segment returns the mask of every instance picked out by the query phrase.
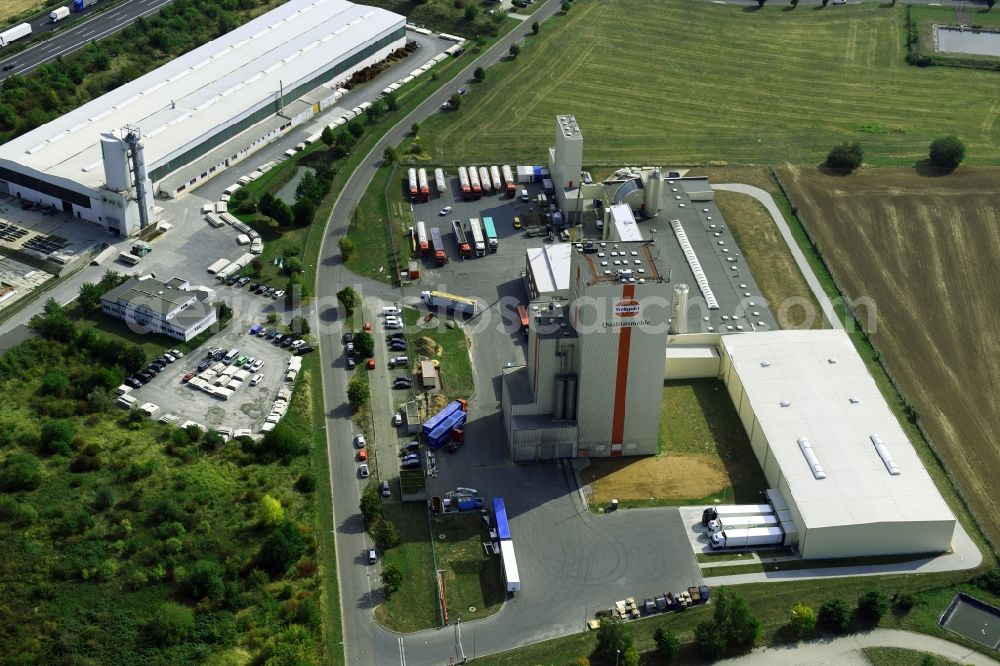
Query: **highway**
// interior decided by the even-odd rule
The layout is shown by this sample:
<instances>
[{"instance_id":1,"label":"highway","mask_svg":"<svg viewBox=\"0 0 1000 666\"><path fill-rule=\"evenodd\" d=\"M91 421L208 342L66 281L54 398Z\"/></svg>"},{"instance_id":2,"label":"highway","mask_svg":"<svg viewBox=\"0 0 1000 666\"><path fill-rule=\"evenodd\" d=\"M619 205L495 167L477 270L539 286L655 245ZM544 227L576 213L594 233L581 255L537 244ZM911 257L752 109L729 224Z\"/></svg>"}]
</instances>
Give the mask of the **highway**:
<instances>
[{"instance_id":1,"label":"highway","mask_svg":"<svg viewBox=\"0 0 1000 666\"><path fill-rule=\"evenodd\" d=\"M360 665L393 664L416 666L446 664L456 653L455 636L451 630L403 635L392 633L376 624L371 611L381 598L377 567L363 566L360 561L369 541L362 527L359 510L360 488L351 440L354 431L346 396L348 376L341 362L342 350L339 326L330 326L337 316L335 307L317 313L321 323L320 348L327 419L327 441L330 466L339 581L343 616L344 646L347 663ZM362 281L343 266L337 241L343 236L353 211L381 164L384 148L402 143L413 122L419 122L438 112L441 104L460 86L469 82L476 67L487 67L506 55L511 44L523 40L530 32L530 24L521 24L474 60L416 109L401 119L371 150L346 184L331 213L317 268L316 298L319 303L336 304L336 292L345 285L356 285ZM520 645L518 634L505 631L501 619L510 614L502 613L487 621L494 626L490 642L495 651ZM396 301L401 293L369 282L365 286L365 296L381 296ZM542 22L559 10L559 0L549 0L533 14L532 19Z\"/></svg>"},{"instance_id":2,"label":"highway","mask_svg":"<svg viewBox=\"0 0 1000 666\"><path fill-rule=\"evenodd\" d=\"M65 57L93 41L102 39L122 30L137 19L157 12L162 7L169 4L174 0L128 0L108 11L99 11L100 4L85 10L83 19L68 23L74 15L56 24L49 23L47 13L31 19L33 34L51 29L55 34L49 39L39 42L16 54L7 57L0 48L0 68L14 63L14 69L7 71L0 70L0 80L14 74L23 75L59 57ZM72 7L72 0L68 0L67 6Z\"/></svg>"}]
</instances>

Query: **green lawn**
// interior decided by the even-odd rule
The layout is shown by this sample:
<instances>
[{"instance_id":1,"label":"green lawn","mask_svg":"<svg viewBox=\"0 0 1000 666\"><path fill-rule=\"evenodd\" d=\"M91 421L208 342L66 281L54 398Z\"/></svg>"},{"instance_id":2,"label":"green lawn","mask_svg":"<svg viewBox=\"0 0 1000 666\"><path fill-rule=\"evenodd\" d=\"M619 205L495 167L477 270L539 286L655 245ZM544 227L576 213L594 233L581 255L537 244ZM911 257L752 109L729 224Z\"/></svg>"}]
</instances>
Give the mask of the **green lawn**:
<instances>
[{"instance_id":1,"label":"green lawn","mask_svg":"<svg viewBox=\"0 0 1000 666\"><path fill-rule=\"evenodd\" d=\"M996 73L944 67L918 68L905 64L904 8L874 4L788 9L788 4L769 4L760 10L676 0L577 0L568 14L547 21L538 36L528 39L519 58L489 67L485 82L474 87L457 112L429 117L420 133L435 163L541 163L553 141L555 114L575 113L585 136L585 164L594 166L657 163L820 163L831 147L845 140L861 140L868 164L910 165L926 157L931 139L955 132L966 142L968 164L1000 163L1000 135L997 131ZM943 22L950 22L955 11L942 9Z\"/></svg>"},{"instance_id":2,"label":"green lawn","mask_svg":"<svg viewBox=\"0 0 1000 666\"><path fill-rule=\"evenodd\" d=\"M711 567L702 567L701 572L704 577L724 576L771 571L782 571L852 566L870 566L908 562L926 557L917 554L893 555L810 560L806 559L796 559L766 562L749 562L745 564L738 565ZM768 552L774 555L782 555L787 556L789 552L783 552L764 551L758 555L766 557ZM700 563L713 560L699 558Z\"/></svg>"},{"instance_id":3,"label":"green lawn","mask_svg":"<svg viewBox=\"0 0 1000 666\"><path fill-rule=\"evenodd\" d=\"M392 192L396 193L395 199L399 198L401 189L398 185L398 170L392 167L383 167L378 170L350 219L347 236L354 242L356 250L347 263L347 267L357 274L391 283L396 283L397 268L405 268L409 252L404 231L411 223L408 218L394 215L399 209L391 205Z\"/></svg>"},{"instance_id":4,"label":"green lawn","mask_svg":"<svg viewBox=\"0 0 1000 666\"><path fill-rule=\"evenodd\" d=\"M420 313L412 309L404 309L403 318L408 331L413 331L410 335L411 349L413 348L413 341L420 337L430 337L444 350L438 358L440 365L439 371L442 393L450 399L457 398L469 399L475 388L467 338L459 326L449 327L443 317L435 317L428 328L416 328Z\"/></svg>"},{"instance_id":5,"label":"green lawn","mask_svg":"<svg viewBox=\"0 0 1000 666\"><path fill-rule=\"evenodd\" d=\"M396 565L404 572L404 580L399 590L387 601L378 606L375 611L375 618L381 624L395 631L410 632L440 626L440 614L436 591L435 566L427 519L426 504L384 504L384 516L396 525L400 538L399 545L383 553L381 566Z\"/></svg>"},{"instance_id":6,"label":"green lawn","mask_svg":"<svg viewBox=\"0 0 1000 666\"><path fill-rule=\"evenodd\" d=\"M486 617L498 612L506 596L500 570L500 557L486 555L482 545L484 534L481 527L479 514L474 512L466 515L444 516L434 519L433 526L438 567L445 571L444 577L449 621L453 623L458 617L465 621Z\"/></svg>"},{"instance_id":7,"label":"green lawn","mask_svg":"<svg viewBox=\"0 0 1000 666\"><path fill-rule=\"evenodd\" d=\"M957 665L957 663L942 657L904 648L888 647L870 647L861 649L865 656L873 666L948 666Z\"/></svg>"}]
</instances>

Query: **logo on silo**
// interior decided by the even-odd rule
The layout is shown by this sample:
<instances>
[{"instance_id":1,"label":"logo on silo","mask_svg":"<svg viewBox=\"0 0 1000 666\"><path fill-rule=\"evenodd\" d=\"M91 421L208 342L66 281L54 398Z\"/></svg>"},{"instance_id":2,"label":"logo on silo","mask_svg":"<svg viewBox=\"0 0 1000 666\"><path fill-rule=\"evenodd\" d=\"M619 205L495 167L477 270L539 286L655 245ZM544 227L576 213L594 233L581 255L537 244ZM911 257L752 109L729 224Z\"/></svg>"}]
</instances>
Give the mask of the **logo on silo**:
<instances>
[{"instance_id":1,"label":"logo on silo","mask_svg":"<svg viewBox=\"0 0 1000 666\"><path fill-rule=\"evenodd\" d=\"M616 317L632 318L637 316L640 311L640 303L633 299L625 299L618 302L614 307L614 313Z\"/></svg>"}]
</instances>

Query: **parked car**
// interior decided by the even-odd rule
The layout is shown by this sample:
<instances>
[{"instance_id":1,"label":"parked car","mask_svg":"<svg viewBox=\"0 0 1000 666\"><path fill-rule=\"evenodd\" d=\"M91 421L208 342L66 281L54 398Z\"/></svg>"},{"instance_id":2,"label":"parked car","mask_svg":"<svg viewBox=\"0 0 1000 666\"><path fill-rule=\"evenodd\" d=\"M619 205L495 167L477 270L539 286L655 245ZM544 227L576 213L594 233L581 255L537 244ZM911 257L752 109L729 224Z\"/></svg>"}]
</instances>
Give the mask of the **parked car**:
<instances>
[{"instance_id":1,"label":"parked car","mask_svg":"<svg viewBox=\"0 0 1000 666\"><path fill-rule=\"evenodd\" d=\"M300 355L308 354L316 350L314 347L309 345L304 345L297 350Z\"/></svg>"},{"instance_id":2,"label":"parked car","mask_svg":"<svg viewBox=\"0 0 1000 666\"><path fill-rule=\"evenodd\" d=\"M400 377L395 379L393 383L393 387L397 389L408 388L412 387L412 379L405 377Z\"/></svg>"},{"instance_id":3,"label":"parked car","mask_svg":"<svg viewBox=\"0 0 1000 666\"><path fill-rule=\"evenodd\" d=\"M201 372L209 368L212 362L210 359L204 359L198 363L197 368L197 372Z\"/></svg>"},{"instance_id":4,"label":"parked car","mask_svg":"<svg viewBox=\"0 0 1000 666\"><path fill-rule=\"evenodd\" d=\"M131 376L125 379L124 383L134 389L138 389L143 385L142 381L133 376Z\"/></svg>"},{"instance_id":5,"label":"parked car","mask_svg":"<svg viewBox=\"0 0 1000 666\"><path fill-rule=\"evenodd\" d=\"M409 362L408 356L396 356L390 358L388 362L388 367L392 368L396 366L407 366Z\"/></svg>"},{"instance_id":6,"label":"parked car","mask_svg":"<svg viewBox=\"0 0 1000 666\"><path fill-rule=\"evenodd\" d=\"M258 335L263 327L259 324L255 324L250 328L249 333L252 335Z\"/></svg>"},{"instance_id":7,"label":"parked car","mask_svg":"<svg viewBox=\"0 0 1000 666\"><path fill-rule=\"evenodd\" d=\"M252 372L257 372L264 365L264 361L260 359L255 359L250 365L249 370Z\"/></svg>"},{"instance_id":8,"label":"parked car","mask_svg":"<svg viewBox=\"0 0 1000 666\"><path fill-rule=\"evenodd\" d=\"M392 424L394 427L398 427L402 426L403 420L403 416L399 413L395 413L392 418Z\"/></svg>"},{"instance_id":9,"label":"parked car","mask_svg":"<svg viewBox=\"0 0 1000 666\"><path fill-rule=\"evenodd\" d=\"M249 357L245 355L241 355L236 359L235 364L237 367L241 367L247 363L249 359Z\"/></svg>"},{"instance_id":10,"label":"parked car","mask_svg":"<svg viewBox=\"0 0 1000 666\"><path fill-rule=\"evenodd\" d=\"M408 469L419 469L421 465L420 460L412 460L401 463L400 467L405 470Z\"/></svg>"},{"instance_id":11,"label":"parked car","mask_svg":"<svg viewBox=\"0 0 1000 666\"><path fill-rule=\"evenodd\" d=\"M290 344L293 349L297 349L302 346L306 344L304 339L297 339Z\"/></svg>"},{"instance_id":12,"label":"parked car","mask_svg":"<svg viewBox=\"0 0 1000 666\"><path fill-rule=\"evenodd\" d=\"M168 363L172 363L176 361L178 359L177 358L168 352L165 352L162 356Z\"/></svg>"},{"instance_id":13,"label":"parked car","mask_svg":"<svg viewBox=\"0 0 1000 666\"><path fill-rule=\"evenodd\" d=\"M367 478L370 474L369 469L367 464L360 464L358 471L360 478Z\"/></svg>"},{"instance_id":14,"label":"parked car","mask_svg":"<svg viewBox=\"0 0 1000 666\"><path fill-rule=\"evenodd\" d=\"M365 322L364 323L363 328L364 332L366 332L370 333L372 329L372 325L371 322L367 321Z\"/></svg>"},{"instance_id":15,"label":"parked car","mask_svg":"<svg viewBox=\"0 0 1000 666\"><path fill-rule=\"evenodd\" d=\"M408 443L402 447L403 454L410 453L419 453L419 442L415 440Z\"/></svg>"},{"instance_id":16,"label":"parked car","mask_svg":"<svg viewBox=\"0 0 1000 666\"><path fill-rule=\"evenodd\" d=\"M342 341L345 345L353 342L353 332L349 331L345 331L342 337Z\"/></svg>"},{"instance_id":17,"label":"parked car","mask_svg":"<svg viewBox=\"0 0 1000 666\"><path fill-rule=\"evenodd\" d=\"M405 333L401 332L395 332L386 335L387 341L397 340L395 339L405 340Z\"/></svg>"},{"instance_id":18,"label":"parked car","mask_svg":"<svg viewBox=\"0 0 1000 666\"><path fill-rule=\"evenodd\" d=\"M452 210L452 206L445 206L439 211L439 215L441 216L445 216L449 214Z\"/></svg>"},{"instance_id":19,"label":"parked car","mask_svg":"<svg viewBox=\"0 0 1000 666\"><path fill-rule=\"evenodd\" d=\"M362 462L367 461L368 456L367 454L367 450L363 448L359 450L358 449L357 458L358 460Z\"/></svg>"},{"instance_id":20,"label":"parked car","mask_svg":"<svg viewBox=\"0 0 1000 666\"><path fill-rule=\"evenodd\" d=\"M520 229L522 228L522 224L521 220L519 216L514 216L513 221L513 227L516 229Z\"/></svg>"},{"instance_id":21,"label":"parked car","mask_svg":"<svg viewBox=\"0 0 1000 666\"><path fill-rule=\"evenodd\" d=\"M271 295L273 299L279 299L285 295L285 291L283 290L277 290Z\"/></svg>"},{"instance_id":22,"label":"parked car","mask_svg":"<svg viewBox=\"0 0 1000 666\"><path fill-rule=\"evenodd\" d=\"M389 343L389 351L406 351L407 345L404 340L394 340Z\"/></svg>"},{"instance_id":23,"label":"parked car","mask_svg":"<svg viewBox=\"0 0 1000 666\"><path fill-rule=\"evenodd\" d=\"M353 440L355 448L364 448L366 444L366 440L363 433L359 433L354 436Z\"/></svg>"},{"instance_id":24,"label":"parked car","mask_svg":"<svg viewBox=\"0 0 1000 666\"><path fill-rule=\"evenodd\" d=\"M182 379L182 382L186 383L188 382L195 377L197 373L193 372L192 372L185 374Z\"/></svg>"},{"instance_id":25,"label":"parked car","mask_svg":"<svg viewBox=\"0 0 1000 666\"><path fill-rule=\"evenodd\" d=\"M183 357L184 355L183 353L176 349L173 349L169 350L170 354L174 356L176 358L174 359L179 359Z\"/></svg>"},{"instance_id":26,"label":"parked car","mask_svg":"<svg viewBox=\"0 0 1000 666\"><path fill-rule=\"evenodd\" d=\"M248 277L242 277L237 281L236 286L241 287L245 286L250 280L250 278Z\"/></svg>"},{"instance_id":27,"label":"parked car","mask_svg":"<svg viewBox=\"0 0 1000 666\"><path fill-rule=\"evenodd\" d=\"M290 336L285 336L283 340L282 340L280 344L281 346L286 348L293 344L295 340Z\"/></svg>"},{"instance_id":28,"label":"parked car","mask_svg":"<svg viewBox=\"0 0 1000 666\"><path fill-rule=\"evenodd\" d=\"M372 548L367 550L367 560L369 565L374 565L377 561L377 553L376 549Z\"/></svg>"},{"instance_id":29,"label":"parked car","mask_svg":"<svg viewBox=\"0 0 1000 666\"><path fill-rule=\"evenodd\" d=\"M354 358L348 357L345 361L345 365L348 370L352 370L356 368L356 362Z\"/></svg>"},{"instance_id":30,"label":"parked car","mask_svg":"<svg viewBox=\"0 0 1000 666\"><path fill-rule=\"evenodd\" d=\"M256 374L251 378L250 382L250 386L256 386L261 382L263 378L263 374Z\"/></svg>"},{"instance_id":31,"label":"parked car","mask_svg":"<svg viewBox=\"0 0 1000 666\"><path fill-rule=\"evenodd\" d=\"M135 375L145 383L149 382L153 379L154 375L151 373L146 371L142 371Z\"/></svg>"},{"instance_id":32,"label":"parked car","mask_svg":"<svg viewBox=\"0 0 1000 666\"><path fill-rule=\"evenodd\" d=\"M370 370L374 370L376 366L375 360L373 358L369 358L367 362L367 368Z\"/></svg>"},{"instance_id":33,"label":"parked car","mask_svg":"<svg viewBox=\"0 0 1000 666\"><path fill-rule=\"evenodd\" d=\"M260 286L260 284L258 283L252 283L248 288L248 289L251 293L255 293Z\"/></svg>"},{"instance_id":34,"label":"parked car","mask_svg":"<svg viewBox=\"0 0 1000 666\"><path fill-rule=\"evenodd\" d=\"M155 376L164 369L160 366L150 365L144 371Z\"/></svg>"},{"instance_id":35,"label":"parked car","mask_svg":"<svg viewBox=\"0 0 1000 666\"><path fill-rule=\"evenodd\" d=\"M353 342L348 342L346 346L346 353L349 357L353 357L355 354L355 350Z\"/></svg>"},{"instance_id":36,"label":"parked car","mask_svg":"<svg viewBox=\"0 0 1000 666\"><path fill-rule=\"evenodd\" d=\"M282 333L277 333L273 338L273 342L276 344L280 344L284 339L285 337Z\"/></svg>"},{"instance_id":37,"label":"parked car","mask_svg":"<svg viewBox=\"0 0 1000 666\"><path fill-rule=\"evenodd\" d=\"M381 486L381 492L382 496L386 498L391 497L391 491L389 483L387 480L383 480Z\"/></svg>"},{"instance_id":38,"label":"parked car","mask_svg":"<svg viewBox=\"0 0 1000 666\"><path fill-rule=\"evenodd\" d=\"M252 366L257 360L254 356L249 356L246 361L245 364L246 365L248 370L252 370Z\"/></svg>"}]
</instances>

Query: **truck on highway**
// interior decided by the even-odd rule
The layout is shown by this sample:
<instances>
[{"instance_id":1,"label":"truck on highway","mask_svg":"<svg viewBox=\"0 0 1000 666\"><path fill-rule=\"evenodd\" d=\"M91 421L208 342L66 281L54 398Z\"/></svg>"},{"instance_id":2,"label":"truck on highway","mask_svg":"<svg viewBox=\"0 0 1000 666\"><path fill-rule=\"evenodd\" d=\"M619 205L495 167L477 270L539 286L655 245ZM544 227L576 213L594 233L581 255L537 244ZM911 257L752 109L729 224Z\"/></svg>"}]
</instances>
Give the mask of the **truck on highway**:
<instances>
[{"instance_id":1,"label":"truck on highway","mask_svg":"<svg viewBox=\"0 0 1000 666\"><path fill-rule=\"evenodd\" d=\"M54 10L49 13L49 18L51 23L55 23L62 19L66 18L70 14L70 10L67 6L63 6Z\"/></svg>"},{"instance_id":2,"label":"truck on highway","mask_svg":"<svg viewBox=\"0 0 1000 666\"><path fill-rule=\"evenodd\" d=\"M101 0L74 0L73 5L73 11L78 12L82 11L86 8L96 4Z\"/></svg>"},{"instance_id":3,"label":"truck on highway","mask_svg":"<svg viewBox=\"0 0 1000 666\"><path fill-rule=\"evenodd\" d=\"M483 194L490 194L493 190L488 168L484 166L479 168L479 176L482 186Z\"/></svg>"},{"instance_id":4,"label":"truck on highway","mask_svg":"<svg viewBox=\"0 0 1000 666\"><path fill-rule=\"evenodd\" d=\"M486 255L486 242L478 218L470 218L469 225L472 237L472 245L475 252L476 256L481 257Z\"/></svg>"},{"instance_id":5,"label":"truck on highway","mask_svg":"<svg viewBox=\"0 0 1000 666\"><path fill-rule=\"evenodd\" d=\"M736 505L710 506L703 511L702 518L702 525L707 526L710 521L720 518L764 515L773 514L775 509L769 504L751 504L749 505Z\"/></svg>"},{"instance_id":6,"label":"truck on highway","mask_svg":"<svg viewBox=\"0 0 1000 666\"><path fill-rule=\"evenodd\" d=\"M781 545L784 540L784 531L779 527L763 527L757 528L726 530L711 535L711 545L713 549L734 548L745 548Z\"/></svg>"},{"instance_id":7,"label":"truck on highway","mask_svg":"<svg viewBox=\"0 0 1000 666\"><path fill-rule=\"evenodd\" d=\"M441 266L445 265L448 261L446 252L445 251L440 230L436 225L431 228L431 245L436 265Z\"/></svg>"},{"instance_id":8,"label":"truck on highway","mask_svg":"<svg viewBox=\"0 0 1000 666\"><path fill-rule=\"evenodd\" d=\"M31 34L32 30L31 25L27 23L22 23L6 30L0 33L0 47L4 47L17 40L25 37Z\"/></svg>"},{"instance_id":9,"label":"truck on highway","mask_svg":"<svg viewBox=\"0 0 1000 666\"><path fill-rule=\"evenodd\" d=\"M492 217L484 216L482 219L482 223L488 246L491 253L497 252L498 248L498 238Z\"/></svg>"},{"instance_id":10,"label":"truck on highway","mask_svg":"<svg viewBox=\"0 0 1000 666\"><path fill-rule=\"evenodd\" d=\"M425 256L429 253L430 249L426 227L424 221L418 221L417 226L417 241L418 249L421 255Z\"/></svg>"},{"instance_id":11,"label":"truck on highway","mask_svg":"<svg viewBox=\"0 0 1000 666\"><path fill-rule=\"evenodd\" d=\"M436 168L434 172L435 181L437 190L439 194L444 194L447 188L447 184L445 179L444 172L442 168Z\"/></svg>"},{"instance_id":12,"label":"truck on highway","mask_svg":"<svg viewBox=\"0 0 1000 666\"><path fill-rule=\"evenodd\" d=\"M780 520L776 515L772 514L766 515L747 516L731 517L721 517L711 521L707 525L709 532L718 532L726 530L742 529L746 529L758 527L772 527L780 525Z\"/></svg>"},{"instance_id":13,"label":"truck on highway","mask_svg":"<svg viewBox=\"0 0 1000 666\"><path fill-rule=\"evenodd\" d=\"M452 227L456 242L459 252L463 257L467 257L471 255L470 245L466 236L465 231L460 220L452 220Z\"/></svg>"},{"instance_id":14,"label":"truck on highway","mask_svg":"<svg viewBox=\"0 0 1000 666\"><path fill-rule=\"evenodd\" d=\"M471 191L473 198L479 198L482 194L482 185L480 181L477 167L471 165L468 169L468 175L471 187Z\"/></svg>"},{"instance_id":15,"label":"truck on highway","mask_svg":"<svg viewBox=\"0 0 1000 666\"><path fill-rule=\"evenodd\" d=\"M463 198L467 200L473 198L473 193L471 187L471 182L468 170L465 166L460 166L458 170L461 190Z\"/></svg>"},{"instance_id":16,"label":"truck on highway","mask_svg":"<svg viewBox=\"0 0 1000 666\"><path fill-rule=\"evenodd\" d=\"M460 296L439 291L421 291L421 300L429 307L448 310L457 314L461 313L471 316L478 314L478 304L476 300L471 298Z\"/></svg>"}]
</instances>

